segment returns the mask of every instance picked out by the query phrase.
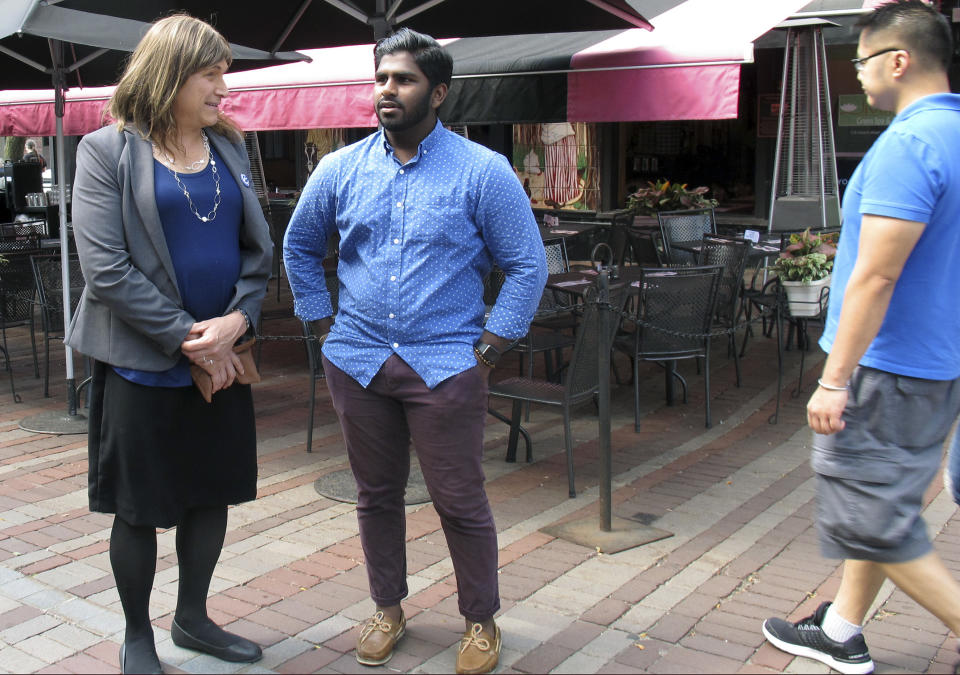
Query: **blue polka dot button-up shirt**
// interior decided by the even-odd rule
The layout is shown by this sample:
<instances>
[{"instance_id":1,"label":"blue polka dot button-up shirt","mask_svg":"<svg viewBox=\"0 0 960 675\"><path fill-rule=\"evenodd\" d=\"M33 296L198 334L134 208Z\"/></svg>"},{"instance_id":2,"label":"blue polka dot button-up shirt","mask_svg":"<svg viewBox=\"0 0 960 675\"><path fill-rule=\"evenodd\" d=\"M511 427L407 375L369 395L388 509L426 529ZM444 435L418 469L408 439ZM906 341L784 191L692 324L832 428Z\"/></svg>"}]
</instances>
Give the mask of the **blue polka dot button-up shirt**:
<instances>
[{"instance_id":1,"label":"blue polka dot button-up shirt","mask_svg":"<svg viewBox=\"0 0 960 675\"><path fill-rule=\"evenodd\" d=\"M406 164L399 163L382 130L359 142L324 157L308 181L286 231L283 256L294 297L295 315L307 321L331 316L332 307L321 264L330 234L339 232L339 307L334 326L323 348L326 358L366 387L389 356L395 352L419 374L429 388L477 364L472 350L483 329L512 340L524 336L541 297L547 274L544 248L525 192L503 156L448 131L439 122ZM505 271L505 283L484 327L483 280L494 263Z\"/></svg>"}]
</instances>

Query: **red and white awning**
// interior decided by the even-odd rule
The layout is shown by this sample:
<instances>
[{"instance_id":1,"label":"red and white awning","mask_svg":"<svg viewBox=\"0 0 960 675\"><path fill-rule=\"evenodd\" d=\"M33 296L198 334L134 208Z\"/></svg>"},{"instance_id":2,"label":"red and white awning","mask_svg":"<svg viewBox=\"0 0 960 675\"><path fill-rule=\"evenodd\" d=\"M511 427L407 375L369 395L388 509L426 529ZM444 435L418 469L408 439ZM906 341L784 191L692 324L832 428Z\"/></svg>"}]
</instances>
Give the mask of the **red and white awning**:
<instances>
[{"instance_id":1,"label":"red and white awning","mask_svg":"<svg viewBox=\"0 0 960 675\"><path fill-rule=\"evenodd\" d=\"M491 88L479 85L498 79L553 77L548 86L567 89L555 101L553 110L536 110L520 119L512 116L510 95L499 95L501 99L478 101L485 112L471 116L468 105L457 108L463 119L446 119L451 122L568 121L634 121L736 118L741 64L753 61L752 41L806 5L808 0L688 0L653 19L654 32L638 29L590 33L477 38L445 41L456 59L455 87L462 103L472 97L490 97ZM314 61L294 63L226 75L231 92L222 109L245 130L275 130L377 126L372 101L373 67L372 44L303 51ZM54 134L53 94L45 91L0 91L0 136L50 135ZM67 91L64 125L66 135L80 135L109 123L103 112L113 88Z\"/></svg>"}]
</instances>

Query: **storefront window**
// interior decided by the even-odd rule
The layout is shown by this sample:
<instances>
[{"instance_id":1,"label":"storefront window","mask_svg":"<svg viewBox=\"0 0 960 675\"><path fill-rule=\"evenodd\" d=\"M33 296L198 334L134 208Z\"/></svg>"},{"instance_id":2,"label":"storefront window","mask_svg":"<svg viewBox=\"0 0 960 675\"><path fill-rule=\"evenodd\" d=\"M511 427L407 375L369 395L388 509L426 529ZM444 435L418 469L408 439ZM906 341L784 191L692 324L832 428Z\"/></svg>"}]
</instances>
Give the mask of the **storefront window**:
<instances>
[{"instance_id":1,"label":"storefront window","mask_svg":"<svg viewBox=\"0 0 960 675\"><path fill-rule=\"evenodd\" d=\"M582 210L599 210L600 200L599 154L596 125L588 123L550 123L513 125L513 165L534 208Z\"/></svg>"}]
</instances>

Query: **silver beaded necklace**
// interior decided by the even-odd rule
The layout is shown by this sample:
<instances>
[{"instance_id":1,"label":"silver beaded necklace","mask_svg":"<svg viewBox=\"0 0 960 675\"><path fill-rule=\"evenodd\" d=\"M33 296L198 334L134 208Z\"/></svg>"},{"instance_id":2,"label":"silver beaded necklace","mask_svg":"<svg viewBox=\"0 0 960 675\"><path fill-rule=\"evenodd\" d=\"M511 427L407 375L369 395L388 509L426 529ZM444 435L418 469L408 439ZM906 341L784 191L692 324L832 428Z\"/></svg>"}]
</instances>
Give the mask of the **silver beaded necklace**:
<instances>
[{"instance_id":1,"label":"silver beaded necklace","mask_svg":"<svg viewBox=\"0 0 960 675\"><path fill-rule=\"evenodd\" d=\"M196 171L203 167L204 163L209 160L216 190L213 208L205 216L201 216L192 199L189 191L177 172L171 166L176 166L172 157L163 152L155 143L154 151L165 160L169 166L166 167L187 200L190 209L197 219L205 223L215 220L218 208L221 202L221 196L220 181L216 162L212 155L208 139L205 133L201 129L201 135L205 153L203 158L183 167L188 171Z\"/></svg>"}]
</instances>

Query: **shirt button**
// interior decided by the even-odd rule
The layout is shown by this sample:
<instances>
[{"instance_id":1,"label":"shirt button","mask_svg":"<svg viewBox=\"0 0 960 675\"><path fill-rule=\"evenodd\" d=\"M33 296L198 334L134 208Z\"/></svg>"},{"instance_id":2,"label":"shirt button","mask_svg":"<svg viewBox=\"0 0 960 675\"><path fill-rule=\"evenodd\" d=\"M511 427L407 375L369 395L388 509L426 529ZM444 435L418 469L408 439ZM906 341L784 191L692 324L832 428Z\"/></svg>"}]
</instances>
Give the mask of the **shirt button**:
<instances>
[{"instance_id":1,"label":"shirt button","mask_svg":"<svg viewBox=\"0 0 960 675\"><path fill-rule=\"evenodd\" d=\"M405 170L401 169L399 170L399 174L403 175Z\"/></svg>"},{"instance_id":2,"label":"shirt button","mask_svg":"<svg viewBox=\"0 0 960 675\"><path fill-rule=\"evenodd\" d=\"M402 208L403 204L403 202L401 201L396 203L398 208Z\"/></svg>"},{"instance_id":3,"label":"shirt button","mask_svg":"<svg viewBox=\"0 0 960 675\"><path fill-rule=\"evenodd\" d=\"M395 275L391 275L390 277L390 281L396 281L397 277Z\"/></svg>"},{"instance_id":4,"label":"shirt button","mask_svg":"<svg viewBox=\"0 0 960 675\"><path fill-rule=\"evenodd\" d=\"M400 240L399 238L395 238L393 241L394 244L400 244Z\"/></svg>"},{"instance_id":5,"label":"shirt button","mask_svg":"<svg viewBox=\"0 0 960 675\"><path fill-rule=\"evenodd\" d=\"M393 348L395 348L395 349L399 347L399 343L395 342L393 344Z\"/></svg>"},{"instance_id":6,"label":"shirt button","mask_svg":"<svg viewBox=\"0 0 960 675\"><path fill-rule=\"evenodd\" d=\"M395 314L390 312L389 317L391 319L395 318Z\"/></svg>"}]
</instances>

